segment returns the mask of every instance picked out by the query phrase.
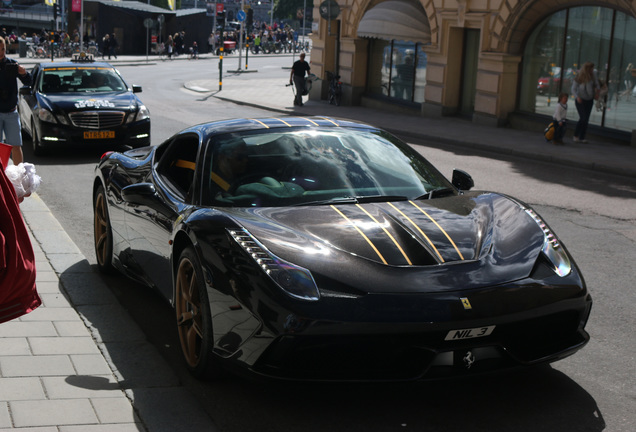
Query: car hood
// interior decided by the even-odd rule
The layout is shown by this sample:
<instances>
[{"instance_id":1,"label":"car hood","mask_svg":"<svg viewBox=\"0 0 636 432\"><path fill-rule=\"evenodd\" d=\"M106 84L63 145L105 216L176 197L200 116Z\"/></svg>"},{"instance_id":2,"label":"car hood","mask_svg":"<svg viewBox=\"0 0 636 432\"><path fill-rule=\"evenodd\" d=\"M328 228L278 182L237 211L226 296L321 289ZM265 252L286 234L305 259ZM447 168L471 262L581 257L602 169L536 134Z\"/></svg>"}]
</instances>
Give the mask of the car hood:
<instances>
[{"instance_id":1,"label":"car hood","mask_svg":"<svg viewBox=\"0 0 636 432\"><path fill-rule=\"evenodd\" d=\"M414 271L423 270L438 274L451 267L459 279L465 279L464 286L481 283L477 279L485 279L502 283L527 277L531 272L544 242L544 234L536 223L517 202L499 194L473 192L463 195L427 200L306 207L231 209L228 213L260 242L278 257L313 270L320 266L325 273L333 272L345 262L362 272L373 266L376 273L379 266L389 269L409 267ZM457 265L464 265L464 274ZM320 261L314 258L320 254Z\"/></svg>"},{"instance_id":2,"label":"car hood","mask_svg":"<svg viewBox=\"0 0 636 432\"><path fill-rule=\"evenodd\" d=\"M90 110L124 110L128 111L131 107L135 107L138 103L136 96L129 92L110 92L106 93L100 93L79 95L72 93L45 95L40 95L41 101L43 105L47 105L52 110L59 109L63 111Z\"/></svg>"}]
</instances>

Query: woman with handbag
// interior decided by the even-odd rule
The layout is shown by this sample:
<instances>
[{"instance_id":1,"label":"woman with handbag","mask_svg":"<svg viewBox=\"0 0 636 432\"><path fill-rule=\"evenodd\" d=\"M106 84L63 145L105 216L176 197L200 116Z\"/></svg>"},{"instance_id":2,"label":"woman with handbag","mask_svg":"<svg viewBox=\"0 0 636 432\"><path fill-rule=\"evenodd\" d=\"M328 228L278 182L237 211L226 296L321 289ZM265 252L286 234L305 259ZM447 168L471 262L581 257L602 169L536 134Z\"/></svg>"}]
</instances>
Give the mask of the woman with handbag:
<instances>
[{"instance_id":1,"label":"woman with handbag","mask_svg":"<svg viewBox=\"0 0 636 432\"><path fill-rule=\"evenodd\" d=\"M598 99L600 90L598 79L594 70L594 63L590 62L586 62L578 72L572 84L571 92L575 100L575 104L579 117L574 133L573 141L585 143L588 141L585 138L590 117L595 100Z\"/></svg>"}]
</instances>

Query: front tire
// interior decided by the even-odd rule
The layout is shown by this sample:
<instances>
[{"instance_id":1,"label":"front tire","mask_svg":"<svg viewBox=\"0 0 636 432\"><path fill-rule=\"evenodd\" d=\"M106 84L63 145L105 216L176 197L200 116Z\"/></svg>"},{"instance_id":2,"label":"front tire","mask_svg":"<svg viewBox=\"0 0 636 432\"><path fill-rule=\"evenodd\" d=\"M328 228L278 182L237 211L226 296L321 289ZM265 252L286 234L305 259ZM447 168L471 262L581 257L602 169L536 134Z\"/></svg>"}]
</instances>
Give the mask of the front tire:
<instances>
[{"instance_id":1,"label":"front tire","mask_svg":"<svg viewBox=\"0 0 636 432\"><path fill-rule=\"evenodd\" d=\"M94 200L94 243L98 269L104 273L111 273L113 270L113 250L112 231L108 212L106 195L103 187L101 184L95 193Z\"/></svg>"},{"instance_id":2,"label":"front tire","mask_svg":"<svg viewBox=\"0 0 636 432\"><path fill-rule=\"evenodd\" d=\"M218 374L218 368L212 351L214 344L210 308L202 270L197 256L193 248L189 246L180 255L176 279L175 304L178 332L182 350L187 366L194 377L202 379L210 378Z\"/></svg>"},{"instance_id":3,"label":"front tire","mask_svg":"<svg viewBox=\"0 0 636 432\"><path fill-rule=\"evenodd\" d=\"M38 156L42 156L45 152L45 151L41 144L36 127L35 123L33 121L31 124L31 130L32 146L34 155Z\"/></svg>"}]
</instances>

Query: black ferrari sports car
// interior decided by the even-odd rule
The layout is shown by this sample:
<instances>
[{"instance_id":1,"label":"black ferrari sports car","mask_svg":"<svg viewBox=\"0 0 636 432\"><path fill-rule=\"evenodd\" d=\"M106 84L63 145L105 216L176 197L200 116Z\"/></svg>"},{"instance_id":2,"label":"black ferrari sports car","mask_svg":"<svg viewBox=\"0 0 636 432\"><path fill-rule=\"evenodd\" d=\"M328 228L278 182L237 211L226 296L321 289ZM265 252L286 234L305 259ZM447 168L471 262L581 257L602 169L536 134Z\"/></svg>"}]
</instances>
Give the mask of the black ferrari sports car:
<instances>
[{"instance_id":1,"label":"black ferrari sports car","mask_svg":"<svg viewBox=\"0 0 636 432\"><path fill-rule=\"evenodd\" d=\"M19 89L19 110L22 128L32 139L34 154L42 154L48 149L76 144L77 145L125 145L135 148L150 145L150 119L148 110L136 94L142 91L142 87L135 85L129 86L116 69L108 63L92 61L91 57L82 57L74 61L41 63L35 66L31 72L33 79L32 86L24 86Z\"/></svg>"},{"instance_id":2,"label":"black ferrari sports car","mask_svg":"<svg viewBox=\"0 0 636 432\"><path fill-rule=\"evenodd\" d=\"M187 128L158 146L105 154L97 167L93 191L95 248L100 271L118 270L160 291L173 304L184 357L192 373L200 377L215 373L222 364L238 366L262 376L294 380L415 380L471 375L500 369L556 361L577 352L590 338L584 329L593 304L582 276L570 254L541 217L525 203L494 192L470 191L474 182L468 174L456 169L450 182L410 146L382 130L363 124L324 117L220 120Z\"/></svg>"}]
</instances>

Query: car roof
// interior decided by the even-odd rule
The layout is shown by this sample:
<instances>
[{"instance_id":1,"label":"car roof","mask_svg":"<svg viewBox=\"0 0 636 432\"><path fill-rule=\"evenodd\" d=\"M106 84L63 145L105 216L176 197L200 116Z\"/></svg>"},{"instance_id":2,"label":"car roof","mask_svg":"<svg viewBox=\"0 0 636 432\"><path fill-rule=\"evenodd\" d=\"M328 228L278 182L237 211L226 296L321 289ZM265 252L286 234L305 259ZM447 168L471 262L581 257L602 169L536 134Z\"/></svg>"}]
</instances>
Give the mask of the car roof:
<instances>
[{"instance_id":1,"label":"car roof","mask_svg":"<svg viewBox=\"0 0 636 432\"><path fill-rule=\"evenodd\" d=\"M82 62L65 61L61 62L41 62L40 65L41 68L49 68L53 67L58 68L63 67L67 68L70 67L93 68L91 67L100 68L110 68L115 69L112 65L106 62Z\"/></svg>"},{"instance_id":2,"label":"car roof","mask_svg":"<svg viewBox=\"0 0 636 432\"><path fill-rule=\"evenodd\" d=\"M214 135L235 132L255 130L260 130L265 131L270 129L293 128L297 127L344 128L366 129L370 131L380 131L378 128L364 123L331 117L324 117L314 116L308 117L282 116L281 117L261 118L243 118L210 122L194 126L185 130L205 130L206 133Z\"/></svg>"}]
</instances>

